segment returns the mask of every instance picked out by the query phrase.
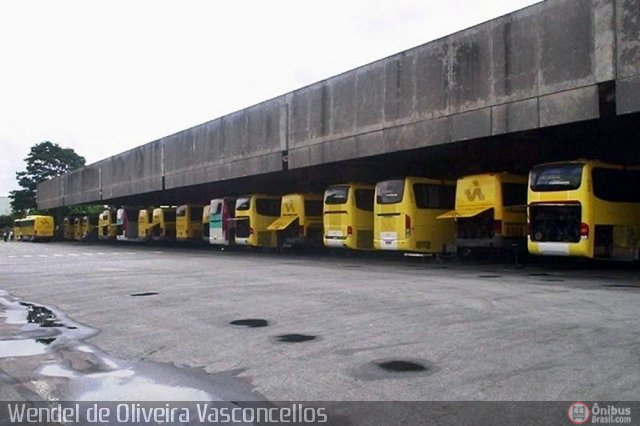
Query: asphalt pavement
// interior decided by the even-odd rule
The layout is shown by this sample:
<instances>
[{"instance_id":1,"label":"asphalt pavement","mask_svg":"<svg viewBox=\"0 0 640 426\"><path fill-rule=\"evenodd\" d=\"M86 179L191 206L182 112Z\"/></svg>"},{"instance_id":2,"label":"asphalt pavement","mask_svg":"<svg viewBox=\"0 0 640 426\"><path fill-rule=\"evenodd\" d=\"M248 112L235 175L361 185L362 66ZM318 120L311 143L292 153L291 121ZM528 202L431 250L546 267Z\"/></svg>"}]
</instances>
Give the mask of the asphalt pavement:
<instances>
[{"instance_id":1,"label":"asphalt pavement","mask_svg":"<svg viewBox=\"0 0 640 426\"><path fill-rule=\"evenodd\" d=\"M619 400L638 400L640 391L640 270L629 265L582 262L539 262L521 267L505 264L338 254L285 254L212 250L208 248L124 244L26 243L0 243L0 287L2 291L0 330L0 399L49 398L133 398L154 395L193 398L212 396L220 399L364 401ZM23 317L46 308L61 327L44 327L40 324L26 324ZM41 342L25 344L23 355L1 344L39 338ZM131 378L129 388L118 387L124 374Z\"/></svg>"}]
</instances>

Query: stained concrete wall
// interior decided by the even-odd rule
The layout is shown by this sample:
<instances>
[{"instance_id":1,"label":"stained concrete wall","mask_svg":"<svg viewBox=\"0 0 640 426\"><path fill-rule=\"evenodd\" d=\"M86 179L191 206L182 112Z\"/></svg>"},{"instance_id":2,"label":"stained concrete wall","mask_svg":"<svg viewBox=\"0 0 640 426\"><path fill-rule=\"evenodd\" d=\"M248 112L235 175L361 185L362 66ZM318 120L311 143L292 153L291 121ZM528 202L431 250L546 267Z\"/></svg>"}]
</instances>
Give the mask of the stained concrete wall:
<instances>
[{"instance_id":1,"label":"stained concrete wall","mask_svg":"<svg viewBox=\"0 0 640 426\"><path fill-rule=\"evenodd\" d=\"M98 167L92 166L79 168L65 175L64 190L64 200L65 204L79 204L89 202L100 199L100 171Z\"/></svg>"},{"instance_id":2,"label":"stained concrete wall","mask_svg":"<svg viewBox=\"0 0 640 426\"><path fill-rule=\"evenodd\" d=\"M613 0L563 0L545 2L396 55L294 92L291 96L290 168L302 167L369 155L421 147L597 118L599 114L598 83L615 79L615 13ZM637 65L638 57L630 61ZM627 13L638 15L637 10Z\"/></svg>"},{"instance_id":3,"label":"stained concrete wall","mask_svg":"<svg viewBox=\"0 0 640 426\"><path fill-rule=\"evenodd\" d=\"M79 202L103 201L145 193L280 171L388 153L600 118L605 103L611 101L619 115L640 111L640 0L549 0L435 41L400 53L248 108L194 127L88 166L83 170L41 185L38 190L38 205L44 209Z\"/></svg>"},{"instance_id":4,"label":"stained concrete wall","mask_svg":"<svg viewBox=\"0 0 640 426\"><path fill-rule=\"evenodd\" d=\"M162 162L162 145L161 141L155 141L109 158L91 166L100 169L102 189L102 199L107 200L113 198L129 196L136 194L162 190L163 167Z\"/></svg>"},{"instance_id":5,"label":"stained concrete wall","mask_svg":"<svg viewBox=\"0 0 640 426\"><path fill-rule=\"evenodd\" d=\"M617 114L625 114L640 111L640 0L617 0L615 4L616 8L617 41Z\"/></svg>"},{"instance_id":6,"label":"stained concrete wall","mask_svg":"<svg viewBox=\"0 0 640 426\"><path fill-rule=\"evenodd\" d=\"M286 104L283 96L228 115L162 139L165 152L165 188L169 189L227 179L279 171L282 170L282 152L286 150Z\"/></svg>"}]
</instances>

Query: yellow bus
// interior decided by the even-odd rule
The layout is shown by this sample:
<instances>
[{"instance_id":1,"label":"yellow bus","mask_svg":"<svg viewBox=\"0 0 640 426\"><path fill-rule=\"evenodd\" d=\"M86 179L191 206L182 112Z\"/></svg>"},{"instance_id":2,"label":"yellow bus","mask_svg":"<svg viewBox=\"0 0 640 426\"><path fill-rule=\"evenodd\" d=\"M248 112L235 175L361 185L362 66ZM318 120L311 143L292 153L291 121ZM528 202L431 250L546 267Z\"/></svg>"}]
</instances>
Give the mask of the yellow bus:
<instances>
[{"instance_id":1,"label":"yellow bus","mask_svg":"<svg viewBox=\"0 0 640 426\"><path fill-rule=\"evenodd\" d=\"M325 191L324 196L323 218L324 230L323 242L326 247L337 248L345 248L367 250L373 249L373 215L375 186L371 185L352 183L329 186Z\"/></svg>"},{"instance_id":2,"label":"yellow bus","mask_svg":"<svg viewBox=\"0 0 640 426\"><path fill-rule=\"evenodd\" d=\"M153 208L148 208L144 209L140 209L138 212L138 239L142 241L147 241L151 239L151 235L153 226Z\"/></svg>"},{"instance_id":3,"label":"yellow bus","mask_svg":"<svg viewBox=\"0 0 640 426\"><path fill-rule=\"evenodd\" d=\"M153 210L152 219L151 239L155 241L175 241L176 235L176 207L160 207Z\"/></svg>"},{"instance_id":4,"label":"yellow bus","mask_svg":"<svg viewBox=\"0 0 640 426\"><path fill-rule=\"evenodd\" d=\"M454 242L454 225L452 221L437 220L437 217L454 207L455 191L455 186L454 182L418 177L406 177L401 179L397 179L380 182L376 185L375 192L374 217L374 247L379 250L394 250L410 252L437 254L452 251Z\"/></svg>"},{"instance_id":5,"label":"yellow bus","mask_svg":"<svg viewBox=\"0 0 640 426\"><path fill-rule=\"evenodd\" d=\"M19 221L20 235L20 240L25 241L48 241L52 239L54 235L54 219L52 216L44 215L28 215L27 217L22 219Z\"/></svg>"},{"instance_id":6,"label":"yellow bus","mask_svg":"<svg viewBox=\"0 0 640 426\"><path fill-rule=\"evenodd\" d=\"M85 241L97 239L98 217L97 215L87 215L82 217L81 228L81 241Z\"/></svg>"},{"instance_id":7,"label":"yellow bus","mask_svg":"<svg viewBox=\"0 0 640 426\"><path fill-rule=\"evenodd\" d=\"M184 204L176 208L176 239L179 241L202 241L202 217L203 205Z\"/></svg>"},{"instance_id":8,"label":"yellow bus","mask_svg":"<svg viewBox=\"0 0 640 426\"><path fill-rule=\"evenodd\" d=\"M210 204L208 204L203 207L201 222L202 230L202 240L209 244L210 238Z\"/></svg>"},{"instance_id":9,"label":"yellow bus","mask_svg":"<svg viewBox=\"0 0 640 426\"><path fill-rule=\"evenodd\" d=\"M68 241L74 240L74 225L75 217L77 216L72 215L71 216L65 217L63 220L63 236L64 240L70 240Z\"/></svg>"},{"instance_id":10,"label":"yellow bus","mask_svg":"<svg viewBox=\"0 0 640 426\"><path fill-rule=\"evenodd\" d=\"M538 165L530 171L528 196L529 220L529 230L528 247L530 253L535 255L570 256L601 259L638 260L640 243L640 168L609 164L592 160L579 160Z\"/></svg>"},{"instance_id":11,"label":"yellow bus","mask_svg":"<svg viewBox=\"0 0 640 426\"><path fill-rule=\"evenodd\" d=\"M82 239L82 216L74 216L73 219L73 240L77 241L81 241Z\"/></svg>"},{"instance_id":12,"label":"yellow bus","mask_svg":"<svg viewBox=\"0 0 640 426\"><path fill-rule=\"evenodd\" d=\"M275 231L270 231L266 228L276 219L280 216L280 197L258 194L253 194L236 198L235 218L236 228L235 240L236 244L257 247L270 247L272 248L277 246L277 236Z\"/></svg>"},{"instance_id":13,"label":"yellow bus","mask_svg":"<svg viewBox=\"0 0 640 426\"><path fill-rule=\"evenodd\" d=\"M210 201L209 218L209 243L215 245L231 245L235 243L235 211L236 199L231 197L223 197L225 198L214 199Z\"/></svg>"},{"instance_id":14,"label":"yellow bus","mask_svg":"<svg viewBox=\"0 0 640 426\"><path fill-rule=\"evenodd\" d=\"M438 219L455 219L456 246L460 249L472 250L479 249L508 249L522 251L526 250L527 218L527 176L505 173L490 173L468 176L458 179L456 186L455 209L438 217Z\"/></svg>"},{"instance_id":15,"label":"yellow bus","mask_svg":"<svg viewBox=\"0 0 640 426\"><path fill-rule=\"evenodd\" d=\"M100 214L98 222L98 239L103 240L115 240L117 233L116 211L110 208L105 210Z\"/></svg>"},{"instance_id":16,"label":"yellow bus","mask_svg":"<svg viewBox=\"0 0 640 426\"><path fill-rule=\"evenodd\" d=\"M14 237L13 237L15 241L20 241L21 239L21 221L24 219L17 219L15 220L14 221L14 225L13 229Z\"/></svg>"},{"instance_id":17,"label":"yellow bus","mask_svg":"<svg viewBox=\"0 0 640 426\"><path fill-rule=\"evenodd\" d=\"M282 196L281 201L280 217L271 223L267 228L268 231L276 231L278 239L278 246L283 247L291 247L295 245L322 245L323 227L323 219L322 215L323 207L323 195L314 193L296 193Z\"/></svg>"}]
</instances>

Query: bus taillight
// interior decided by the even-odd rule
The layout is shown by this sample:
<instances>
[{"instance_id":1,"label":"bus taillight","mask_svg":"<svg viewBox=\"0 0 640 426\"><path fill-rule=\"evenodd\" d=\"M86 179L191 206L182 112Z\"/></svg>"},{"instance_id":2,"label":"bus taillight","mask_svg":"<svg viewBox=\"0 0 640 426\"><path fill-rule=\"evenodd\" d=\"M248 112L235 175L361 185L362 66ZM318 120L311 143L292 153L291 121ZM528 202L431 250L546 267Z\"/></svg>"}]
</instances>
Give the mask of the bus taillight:
<instances>
[{"instance_id":1,"label":"bus taillight","mask_svg":"<svg viewBox=\"0 0 640 426\"><path fill-rule=\"evenodd\" d=\"M249 235L253 235L254 233L254 229L251 227L249 227Z\"/></svg>"},{"instance_id":2,"label":"bus taillight","mask_svg":"<svg viewBox=\"0 0 640 426\"><path fill-rule=\"evenodd\" d=\"M348 236L352 236L353 234L353 229L351 225L348 225L347 228L347 234Z\"/></svg>"},{"instance_id":3,"label":"bus taillight","mask_svg":"<svg viewBox=\"0 0 640 426\"><path fill-rule=\"evenodd\" d=\"M580 235L582 239L587 239L589 235L589 228L588 224L584 223L581 223L580 226Z\"/></svg>"},{"instance_id":4,"label":"bus taillight","mask_svg":"<svg viewBox=\"0 0 640 426\"><path fill-rule=\"evenodd\" d=\"M305 229L304 225L300 225L299 228L299 236L304 237L305 233Z\"/></svg>"},{"instance_id":5,"label":"bus taillight","mask_svg":"<svg viewBox=\"0 0 640 426\"><path fill-rule=\"evenodd\" d=\"M409 215L405 215L405 233L406 237L409 237L411 234L411 219Z\"/></svg>"}]
</instances>

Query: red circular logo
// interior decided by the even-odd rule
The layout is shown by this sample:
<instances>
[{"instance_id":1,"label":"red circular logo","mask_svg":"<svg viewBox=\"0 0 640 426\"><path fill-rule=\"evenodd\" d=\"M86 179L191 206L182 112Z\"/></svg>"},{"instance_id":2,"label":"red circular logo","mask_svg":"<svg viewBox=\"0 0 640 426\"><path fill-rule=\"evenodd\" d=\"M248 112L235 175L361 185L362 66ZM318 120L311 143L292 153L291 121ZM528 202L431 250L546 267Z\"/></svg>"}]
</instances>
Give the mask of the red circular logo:
<instances>
[{"instance_id":1,"label":"red circular logo","mask_svg":"<svg viewBox=\"0 0 640 426\"><path fill-rule=\"evenodd\" d=\"M591 414L589 407L586 403L582 402L573 402L569 407L567 411L567 415L571 423L581 425L586 423L589 421Z\"/></svg>"}]
</instances>

